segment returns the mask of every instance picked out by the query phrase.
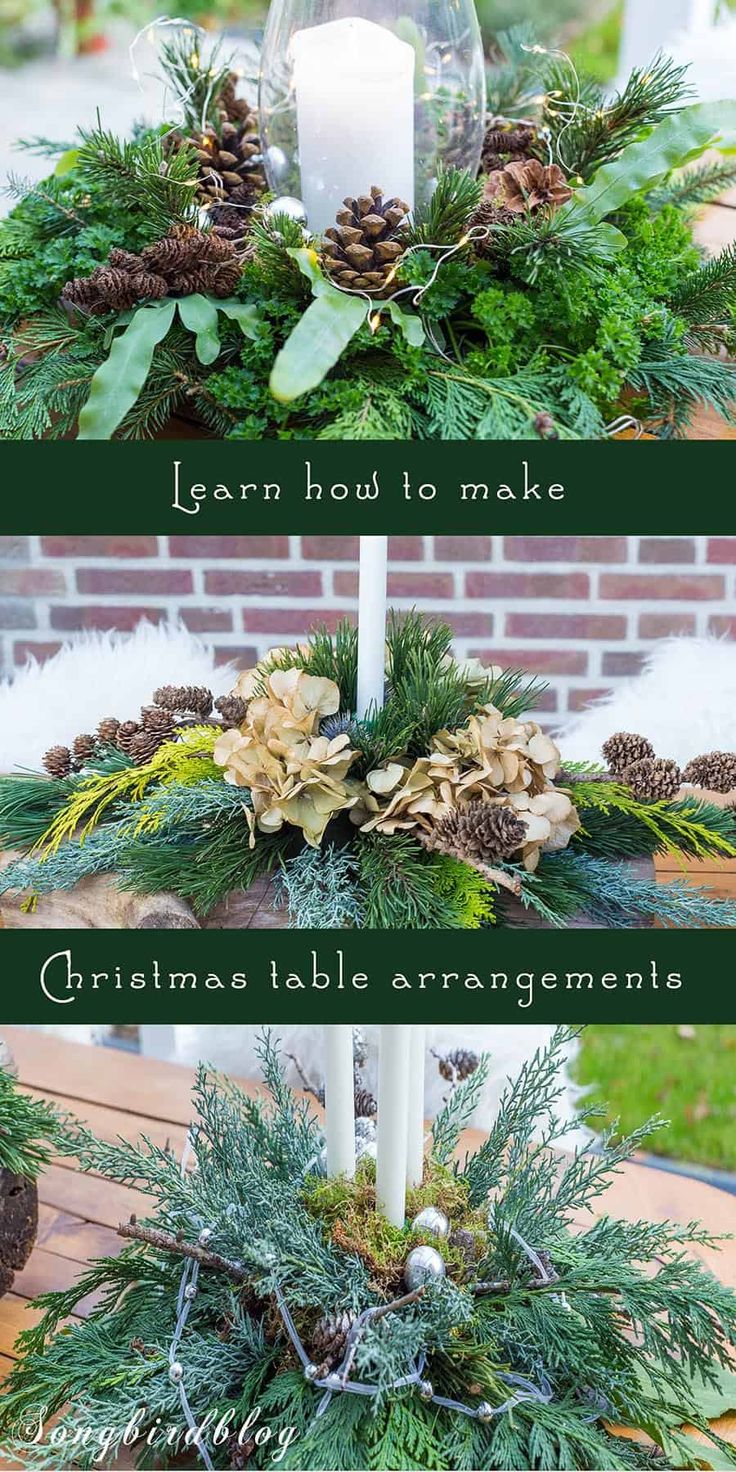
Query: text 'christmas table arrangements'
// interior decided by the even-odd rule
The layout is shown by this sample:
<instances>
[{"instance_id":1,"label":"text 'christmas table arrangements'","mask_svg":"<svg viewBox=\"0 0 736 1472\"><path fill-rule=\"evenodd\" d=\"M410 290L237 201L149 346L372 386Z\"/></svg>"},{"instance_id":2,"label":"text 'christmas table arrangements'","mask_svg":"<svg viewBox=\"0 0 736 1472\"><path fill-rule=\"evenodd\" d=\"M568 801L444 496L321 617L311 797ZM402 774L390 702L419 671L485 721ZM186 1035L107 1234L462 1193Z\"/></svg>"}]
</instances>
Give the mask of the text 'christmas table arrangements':
<instances>
[{"instance_id":1,"label":"text 'christmas table arrangements'","mask_svg":"<svg viewBox=\"0 0 736 1472\"><path fill-rule=\"evenodd\" d=\"M415 614L385 616L385 538L363 540L359 631L344 622L333 636L319 629L299 647L275 649L214 704L209 690L165 685L134 719L111 716L67 746L51 745L44 774L15 773L0 779L0 845L17 853L0 872L0 893L22 893L30 906L93 875L112 875L121 892L181 895L201 917L225 898L274 879L273 900L285 906L285 922L297 927L474 928L498 925L735 925L736 905L682 879L658 886L651 859L665 853L695 858L736 856L736 812L682 782L732 778L735 757L712 753L684 774L642 736L617 733L605 747L607 766L565 765L556 744L530 715L541 687L518 672L453 658L451 629Z\"/></svg>"},{"instance_id":2,"label":"text 'christmas table arrangements'","mask_svg":"<svg viewBox=\"0 0 736 1472\"><path fill-rule=\"evenodd\" d=\"M692 103L685 70L659 56L610 99L560 52L544 50L522 27L498 38L486 76L473 0L388 0L348 15L332 0L273 0L260 66L260 113L240 94L236 67L192 28L163 20L153 27L174 115L123 140L98 125L59 149L55 172L41 184L18 185L19 203L0 227L1 432L9 437L141 438L158 434L176 414L194 421L202 432L237 439L602 439L616 434L664 437L686 433L692 413L704 405L733 420L736 264L732 246L705 263L693 240L693 213L736 180L736 102Z\"/></svg>"},{"instance_id":3,"label":"text 'christmas table arrangements'","mask_svg":"<svg viewBox=\"0 0 736 1472\"><path fill-rule=\"evenodd\" d=\"M585 1217L618 1167L662 1121L654 1120L628 1138L560 1157L551 1148L565 1130L554 1115L568 1033L561 1029L503 1093L494 1127L473 1155L455 1154L486 1077L486 1058L448 1094L399 1217L385 1216L371 1152L360 1150L370 1119L355 1120L355 1171L337 1173L328 1160L331 1116L345 1101L327 1099L328 1163L323 1164L323 1136L308 1103L294 1096L284 1081L276 1048L266 1035L260 1049L268 1095L257 1098L201 1068L194 1091L194 1119L183 1159L149 1141L108 1143L71 1122L60 1148L97 1176L146 1192L145 1216L120 1223L123 1251L98 1261L68 1290L44 1295L39 1320L19 1337L20 1356L0 1400L0 1428L6 1449L30 1469L77 1466L105 1428L107 1466L124 1450L139 1465L169 1466L323 1468L599 1468L694 1467L729 1454L707 1420L733 1393L731 1345L736 1329L736 1298L689 1251L713 1241L702 1227ZM645 1429L656 1448L621 1434ZM406 1153L394 1142L396 1170L406 1171ZM351 1098L340 1125L354 1126ZM69 1317L86 1297L86 1318ZM392 1048L387 1027L381 1053Z\"/></svg>"}]
</instances>

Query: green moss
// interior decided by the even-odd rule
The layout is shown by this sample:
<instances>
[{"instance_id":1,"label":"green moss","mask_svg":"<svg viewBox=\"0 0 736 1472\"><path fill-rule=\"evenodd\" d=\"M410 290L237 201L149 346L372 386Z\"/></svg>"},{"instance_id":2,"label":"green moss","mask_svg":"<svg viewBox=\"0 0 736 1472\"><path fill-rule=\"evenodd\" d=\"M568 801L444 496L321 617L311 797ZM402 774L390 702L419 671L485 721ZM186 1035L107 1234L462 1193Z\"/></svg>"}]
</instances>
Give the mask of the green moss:
<instances>
[{"instance_id":1,"label":"green moss","mask_svg":"<svg viewBox=\"0 0 736 1472\"><path fill-rule=\"evenodd\" d=\"M375 1289L389 1297L401 1292L404 1266L409 1252L416 1246L426 1244L434 1246L444 1259L448 1276L455 1281L463 1281L467 1273L467 1257L447 1239L440 1239L427 1232L394 1227L376 1211L375 1164L367 1159L358 1163L355 1179L308 1177L304 1192L304 1201L311 1214L323 1223L326 1236L343 1251L355 1253L368 1267ZM488 1237L483 1212L469 1208L468 1187L447 1168L430 1164L423 1185L407 1193L407 1224L425 1207L431 1205L446 1213L452 1229L463 1228L473 1234L478 1259L485 1253Z\"/></svg>"}]
</instances>

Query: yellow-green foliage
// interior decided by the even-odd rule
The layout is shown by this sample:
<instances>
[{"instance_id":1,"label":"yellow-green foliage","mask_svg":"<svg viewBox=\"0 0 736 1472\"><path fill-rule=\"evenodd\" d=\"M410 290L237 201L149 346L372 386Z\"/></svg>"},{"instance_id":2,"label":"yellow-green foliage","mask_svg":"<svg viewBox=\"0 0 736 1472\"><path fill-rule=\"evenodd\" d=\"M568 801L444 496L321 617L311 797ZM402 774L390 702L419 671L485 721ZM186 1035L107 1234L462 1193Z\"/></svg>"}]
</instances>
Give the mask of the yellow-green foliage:
<instances>
[{"instance_id":1,"label":"yellow-green foliage","mask_svg":"<svg viewBox=\"0 0 736 1472\"><path fill-rule=\"evenodd\" d=\"M210 756L219 730L209 726L194 726L183 730L176 740L164 743L149 762L141 766L132 766L108 774L90 774L76 786L68 801L55 816L49 826L33 847L32 853L50 854L56 851L63 842L77 836L81 842L96 826L107 812L119 801L140 802L150 785L155 782L192 783L220 773Z\"/></svg>"},{"instance_id":2,"label":"yellow-green foliage","mask_svg":"<svg viewBox=\"0 0 736 1472\"><path fill-rule=\"evenodd\" d=\"M476 1240L478 1257L483 1256L488 1235L483 1213L469 1207L467 1186L444 1167L429 1163L421 1187L407 1192L407 1224L403 1229L392 1226L376 1209L375 1166L369 1159L358 1162L355 1179L309 1177L305 1187L305 1204L314 1217L323 1222L325 1233L341 1250L354 1253L363 1259L370 1272L375 1289L391 1298L402 1291L402 1275L407 1256L413 1247L425 1243L435 1246L445 1260L448 1276L459 1282L465 1280L468 1264L464 1253L445 1239L439 1239L426 1232L412 1231L409 1224L425 1206L432 1205L444 1212L454 1230L461 1227L472 1232Z\"/></svg>"},{"instance_id":3,"label":"yellow-green foliage","mask_svg":"<svg viewBox=\"0 0 736 1472\"><path fill-rule=\"evenodd\" d=\"M717 832L710 819L714 809L705 803L667 800L648 802L638 800L624 783L613 781L588 781L584 779L575 782L572 790L574 803L582 814L587 807L605 814L619 813L645 825L655 837L658 851L675 856L685 853L702 857L718 852L725 858L736 856L736 847L722 834ZM699 810L710 818L708 822L699 821Z\"/></svg>"}]
</instances>

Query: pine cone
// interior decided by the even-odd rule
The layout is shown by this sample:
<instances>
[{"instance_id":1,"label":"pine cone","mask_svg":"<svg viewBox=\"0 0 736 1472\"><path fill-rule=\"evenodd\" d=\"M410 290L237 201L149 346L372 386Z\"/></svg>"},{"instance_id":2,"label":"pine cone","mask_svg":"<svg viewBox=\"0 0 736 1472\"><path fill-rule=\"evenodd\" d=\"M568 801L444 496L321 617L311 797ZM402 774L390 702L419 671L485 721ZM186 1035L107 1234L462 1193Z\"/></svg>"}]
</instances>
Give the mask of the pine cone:
<instances>
[{"instance_id":1,"label":"pine cone","mask_svg":"<svg viewBox=\"0 0 736 1472\"><path fill-rule=\"evenodd\" d=\"M144 766L150 762L166 738L155 731L143 728L139 728L137 732L130 737L127 754L135 766Z\"/></svg>"},{"instance_id":2,"label":"pine cone","mask_svg":"<svg viewBox=\"0 0 736 1472\"><path fill-rule=\"evenodd\" d=\"M536 136L534 128L495 118L490 120L486 130L482 149L480 173L489 174L502 169L509 161L529 160L533 155L536 144Z\"/></svg>"},{"instance_id":3,"label":"pine cone","mask_svg":"<svg viewBox=\"0 0 736 1472\"><path fill-rule=\"evenodd\" d=\"M221 90L218 102L218 110L220 118L224 121L241 124L248 123L252 133L257 133L257 113L244 98L239 98L236 94L238 75L232 71L228 76Z\"/></svg>"},{"instance_id":4,"label":"pine cone","mask_svg":"<svg viewBox=\"0 0 736 1472\"><path fill-rule=\"evenodd\" d=\"M339 286L380 295L387 291L387 279L403 253L402 228L410 207L397 198L383 199L382 191L374 186L368 195L345 199L344 208L336 215L336 225L325 232L322 259L326 271Z\"/></svg>"},{"instance_id":5,"label":"pine cone","mask_svg":"<svg viewBox=\"0 0 736 1472\"><path fill-rule=\"evenodd\" d=\"M167 286L162 277L147 270L139 258L118 251L114 253L119 260L123 256L132 263L125 267L109 264L96 268L89 277L75 279L66 283L62 290L61 297L62 304L80 307L92 316L109 312L126 310L143 301L160 299L167 295Z\"/></svg>"},{"instance_id":6,"label":"pine cone","mask_svg":"<svg viewBox=\"0 0 736 1472\"><path fill-rule=\"evenodd\" d=\"M157 705L145 707L141 710L141 724L144 730L158 737L160 744L173 736L175 725L173 716L171 712Z\"/></svg>"},{"instance_id":7,"label":"pine cone","mask_svg":"<svg viewBox=\"0 0 736 1472\"><path fill-rule=\"evenodd\" d=\"M436 831L439 838L469 858L488 863L510 857L525 841L526 827L513 810L500 805L474 801L464 807L453 810L436 824Z\"/></svg>"},{"instance_id":8,"label":"pine cone","mask_svg":"<svg viewBox=\"0 0 736 1472\"><path fill-rule=\"evenodd\" d=\"M153 696L154 704L174 713L191 713L206 719L212 712L213 700L211 691L205 687L167 685L156 690Z\"/></svg>"},{"instance_id":9,"label":"pine cone","mask_svg":"<svg viewBox=\"0 0 736 1472\"><path fill-rule=\"evenodd\" d=\"M319 1365L325 1362L332 1363L338 1362L344 1352L348 1335L357 1317L353 1311L347 1310L340 1313L323 1316L316 1325L311 1337L310 1350L312 1360Z\"/></svg>"},{"instance_id":10,"label":"pine cone","mask_svg":"<svg viewBox=\"0 0 736 1472\"><path fill-rule=\"evenodd\" d=\"M468 1267L474 1265L479 1259L481 1255L480 1243L474 1234L466 1228L456 1228L449 1234L448 1243L462 1254Z\"/></svg>"},{"instance_id":11,"label":"pine cone","mask_svg":"<svg viewBox=\"0 0 736 1472\"><path fill-rule=\"evenodd\" d=\"M215 126L211 126L189 140L196 150L199 164L200 193L204 204L210 205L210 216L215 224L241 227L241 235L247 234L250 216L265 188L265 178L261 167L262 156L255 118L247 104L243 102L246 114L241 122L224 118Z\"/></svg>"},{"instance_id":12,"label":"pine cone","mask_svg":"<svg viewBox=\"0 0 736 1472\"><path fill-rule=\"evenodd\" d=\"M487 175L484 188L484 199L502 210L509 211L514 215L537 213L541 208L553 213L572 197L572 191L562 170L557 164L545 165L533 158L509 163Z\"/></svg>"},{"instance_id":13,"label":"pine cone","mask_svg":"<svg viewBox=\"0 0 736 1472\"><path fill-rule=\"evenodd\" d=\"M655 759L645 757L633 763L626 769L624 780L638 800L645 802L652 802L671 799L678 795L682 781L682 773L677 763L668 759Z\"/></svg>"},{"instance_id":14,"label":"pine cone","mask_svg":"<svg viewBox=\"0 0 736 1472\"><path fill-rule=\"evenodd\" d=\"M75 763L83 765L95 755L97 747L97 741L95 736L87 733L76 736L73 742L72 750Z\"/></svg>"},{"instance_id":15,"label":"pine cone","mask_svg":"<svg viewBox=\"0 0 736 1472\"><path fill-rule=\"evenodd\" d=\"M559 434L553 418L548 412L540 412L535 416L534 423L535 430L541 439L548 440L555 440L559 439Z\"/></svg>"},{"instance_id":16,"label":"pine cone","mask_svg":"<svg viewBox=\"0 0 736 1472\"><path fill-rule=\"evenodd\" d=\"M233 694L220 697L214 702L215 708L221 716L225 725L231 728L240 726L245 719L248 707L248 702Z\"/></svg>"},{"instance_id":17,"label":"pine cone","mask_svg":"<svg viewBox=\"0 0 736 1472\"><path fill-rule=\"evenodd\" d=\"M354 1111L356 1118L374 1118L377 1114L377 1102L374 1096L360 1084L356 1083L354 1091Z\"/></svg>"},{"instance_id":18,"label":"pine cone","mask_svg":"<svg viewBox=\"0 0 736 1472\"><path fill-rule=\"evenodd\" d=\"M241 265L233 243L211 231L202 231L189 226L176 226L162 239L146 247L141 257L146 269L160 275L166 282L169 293L188 295L195 291L211 293L220 298L229 296L240 279Z\"/></svg>"},{"instance_id":19,"label":"pine cone","mask_svg":"<svg viewBox=\"0 0 736 1472\"><path fill-rule=\"evenodd\" d=\"M683 781L694 786L705 788L713 792L728 793L736 789L736 752L714 751L694 758L686 766L683 773Z\"/></svg>"},{"instance_id":20,"label":"pine cone","mask_svg":"<svg viewBox=\"0 0 736 1472\"><path fill-rule=\"evenodd\" d=\"M114 745L117 739L120 723L116 718L110 717L101 719L97 729L97 736L99 741L104 744Z\"/></svg>"},{"instance_id":21,"label":"pine cone","mask_svg":"<svg viewBox=\"0 0 736 1472\"><path fill-rule=\"evenodd\" d=\"M629 766L644 759L654 759L656 750L648 739L638 734L623 732L616 732L603 744L602 753L613 776L623 776Z\"/></svg>"},{"instance_id":22,"label":"pine cone","mask_svg":"<svg viewBox=\"0 0 736 1472\"><path fill-rule=\"evenodd\" d=\"M116 743L120 751L127 756L131 756L131 743L139 733L141 728L138 722L132 721L125 721L119 725L116 738Z\"/></svg>"},{"instance_id":23,"label":"pine cone","mask_svg":"<svg viewBox=\"0 0 736 1472\"><path fill-rule=\"evenodd\" d=\"M478 1055L471 1050L463 1049L456 1049L438 1058L438 1069L443 1078L452 1083L461 1082L475 1072L480 1062Z\"/></svg>"},{"instance_id":24,"label":"pine cone","mask_svg":"<svg viewBox=\"0 0 736 1472\"><path fill-rule=\"evenodd\" d=\"M49 749L43 757L43 766L50 776L56 779L64 778L70 774L72 767L72 754L68 747L57 745Z\"/></svg>"}]
</instances>

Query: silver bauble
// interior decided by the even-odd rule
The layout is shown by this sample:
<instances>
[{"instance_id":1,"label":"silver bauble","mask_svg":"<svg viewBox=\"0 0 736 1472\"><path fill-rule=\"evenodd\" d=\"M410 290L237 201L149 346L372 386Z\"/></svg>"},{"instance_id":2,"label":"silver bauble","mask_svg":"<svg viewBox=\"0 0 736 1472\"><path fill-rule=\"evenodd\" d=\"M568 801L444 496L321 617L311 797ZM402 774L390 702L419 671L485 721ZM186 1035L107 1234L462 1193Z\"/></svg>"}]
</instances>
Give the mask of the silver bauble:
<instances>
[{"instance_id":1,"label":"silver bauble","mask_svg":"<svg viewBox=\"0 0 736 1472\"><path fill-rule=\"evenodd\" d=\"M328 1172L327 1169L327 1150L326 1146L323 1146L319 1153L316 1162L316 1172L317 1174L326 1176Z\"/></svg>"},{"instance_id":2,"label":"silver bauble","mask_svg":"<svg viewBox=\"0 0 736 1472\"><path fill-rule=\"evenodd\" d=\"M404 1269L404 1281L409 1291L413 1291L427 1283L443 1277L446 1271L444 1262L439 1252L433 1247L426 1245L415 1247L409 1254Z\"/></svg>"},{"instance_id":3,"label":"silver bauble","mask_svg":"<svg viewBox=\"0 0 736 1472\"><path fill-rule=\"evenodd\" d=\"M367 1116L359 1116L355 1118L354 1128L356 1140L361 1139L375 1140L377 1136L377 1127L375 1118Z\"/></svg>"},{"instance_id":4,"label":"silver bauble","mask_svg":"<svg viewBox=\"0 0 736 1472\"><path fill-rule=\"evenodd\" d=\"M289 196L281 196L270 202L264 209L264 216L271 221L276 216L284 215L303 224L306 224L306 212L303 204L299 199Z\"/></svg>"},{"instance_id":5,"label":"silver bauble","mask_svg":"<svg viewBox=\"0 0 736 1472\"><path fill-rule=\"evenodd\" d=\"M356 1142L356 1160L370 1159L377 1160L377 1141L368 1139L358 1139Z\"/></svg>"},{"instance_id":6,"label":"silver bauble","mask_svg":"<svg viewBox=\"0 0 736 1472\"><path fill-rule=\"evenodd\" d=\"M170 1365L169 1372L169 1378L173 1383L178 1384L182 1381L184 1372L182 1364L179 1362L174 1362Z\"/></svg>"},{"instance_id":7,"label":"silver bauble","mask_svg":"<svg viewBox=\"0 0 736 1472\"><path fill-rule=\"evenodd\" d=\"M263 161L267 174L269 186L274 191L277 184L284 176L288 169L288 159L284 151L276 145L272 145L264 152Z\"/></svg>"},{"instance_id":8,"label":"silver bauble","mask_svg":"<svg viewBox=\"0 0 736 1472\"><path fill-rule=\"evenodd\" d=\"M424 1208L416 1215L411 1224L412 1230L418 1232L426 1232L442 1240L448 1236L450 1227L448 1217L439 1209L431 1205Z\"/></svg>"},{"instance_id":9,"label":"silver bauble","mask_svg":"<svg viewBox=\"0 0 736 1472\"><path fill-rule=\"evenodd\" d=\"M493 1408L487 1401L483 1401L476 1407L476 1415L478 1420L483 1424L487 1424L492 1421L494 1413Z\"/></svg>"}]
</instances>

